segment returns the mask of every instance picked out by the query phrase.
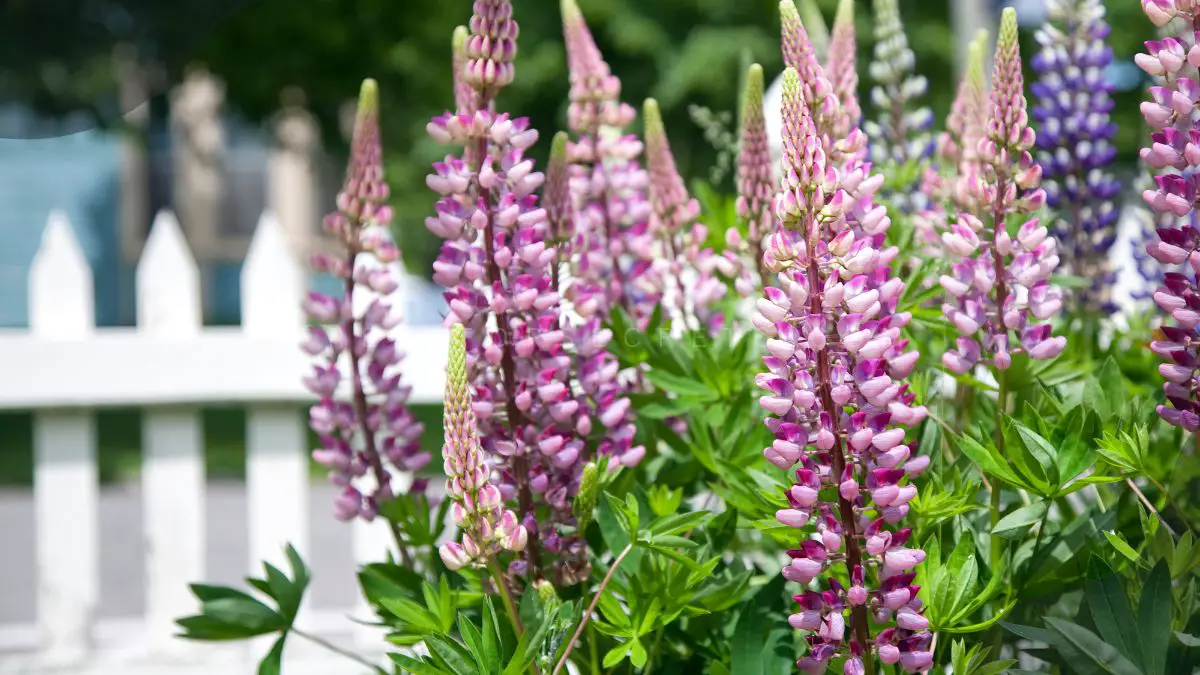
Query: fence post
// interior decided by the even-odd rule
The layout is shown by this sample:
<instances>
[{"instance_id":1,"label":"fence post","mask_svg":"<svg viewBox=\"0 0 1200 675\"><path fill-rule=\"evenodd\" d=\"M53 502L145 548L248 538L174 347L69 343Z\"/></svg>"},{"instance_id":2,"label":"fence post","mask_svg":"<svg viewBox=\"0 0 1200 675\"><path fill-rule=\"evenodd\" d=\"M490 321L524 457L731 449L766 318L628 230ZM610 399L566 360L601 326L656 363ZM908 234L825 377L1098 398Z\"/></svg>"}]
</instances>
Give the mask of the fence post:
<instances>
[{"instance_id":1,"label":"fence post","mask_svg":"<svg viewBox=\"0 0 1200 675\"><path fill-rule=\"evenodd\" d=\"M34 479L38 572L37 609L46 658L59 662L73 662L84 658L91 646L91 629L98 602L98 491L95 423L91 410L54 410L35 413L33 435L35 456ZM29 281L29 316L33 335L52 341L86 341L94 330L94 301L92 272L65 214L57 211L50 214L38 252L33 259Z\"/></svg>"},{"instance_id":2,"label":"fence post","mask_svg":"<svg viewBox=\"0 0 1200 675\"><path fill-rule=\"evenodd\" d=\"M205 498L202 421L198 410L194 406L146 409L143 414L143 449L142 484L146 562L146 613L149 649L156 653L181 650L182 644L174 639L173 619L192 613L196 606L186 584L204 580L204 514ZM156 215L136 272L137 330L148 339L179 341L181 345L198 336L202 325L199 271L176 218L167 210ZM182 348L179 357L188 358Z\"/></svg>"},{"instance_id":3,"label":"fence post","mask_svg":"<svg viewBox=\"0 0 1200 675\"><path fill-rule=\"evenodd\" d=\"M303 557L308 553L308 445L304 419L295 406L256 404L247 413L247 468L248 520L251 570L256 574L261 572L261 562L265 560L277 566L286 565L282 549L290 542ZM294 339L298 350L304 323L300 305L305 289L305 276L276 217L270 212L265 212L259 221L242 270L241 295L243 332L250 339ZM294 374L298 380L304 373Z\"/></svg>"}]
</instances>

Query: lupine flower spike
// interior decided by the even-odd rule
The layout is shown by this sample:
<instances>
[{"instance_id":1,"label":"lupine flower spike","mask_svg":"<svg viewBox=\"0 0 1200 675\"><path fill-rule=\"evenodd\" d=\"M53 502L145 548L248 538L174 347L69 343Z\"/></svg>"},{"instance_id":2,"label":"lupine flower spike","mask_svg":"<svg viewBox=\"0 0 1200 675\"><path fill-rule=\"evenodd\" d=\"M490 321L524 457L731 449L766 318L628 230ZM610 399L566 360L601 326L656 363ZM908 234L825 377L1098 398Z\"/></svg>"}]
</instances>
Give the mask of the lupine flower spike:
<instances>
[{"instance_id":1,"label":"lupine flower spike","mask_svg":"<svg viewBox=\"0 0 1200 675\"><path fill-rule=\"evenodd\" d=\"M1194 225L1200 164L1200 132L1196 102L1200 99L1200 33L1194 32L1200 20L1200 6L1189 0L1142 0L1146 15L1160 28L1177 18L1187 23L1187 34L1145 42L1148 53L1136 55L1135 62L1161 83L1150 89L1152 100L1142 103L1141 111L1153 132L1151 146L1142 150L1142 161L1161 174L1156 177L1157 189L1145 191L1144 197L1149 206L1164 219L1154 238L1146 247L1146 252L1166 268L1161 287L1152 295L1157 306L1174 320L1174 325L1161 326L1150 348L1167 361L1160 366L1167 403L1158 407L1158 414L1168 422L1196 434L1200 429L1200 253L1200 232Z\"/></svg>"},{"instance_id":2,"label":"lupine flower spike","mask_svg":"<svg viewBox=\"0 0 1200 675\"><path fill-rule=\"evenodd\" d=\"M925 207L918 184L933 150L932 138L928 131L933 121L932 111L926 106L916 106L915 101L925 95L928 85L926 77L915 74L915 57L904 31L897 0L874 0L875 48L869 72L875 85L871 90L871 99L879 114L876 120L864 122L864 129L870 139L871 156L876 165L894 164L905 168L911 161L917 164L907 172L914 178L908 185L895 185L887 194L888 199L897 207L907 212L916 212Z\"/></svg>"},{"instance_id":3,"label":"lupine flower spike","mask_svg":"<svg viewBox=\"0 0 1200 675\"><path fill-rule=\"evenodd\" d=\"M690 329L705 329L714 333L722 327L724 317L716 307L726 293L726 284L714 273L719 271L726 277L737 277L738 267L734 258L715 255L710 248L706 248L707 228L696 221L700 210L698 201L691 198L676 167L657 102L648 98L644 106L645 132L648 169L650 175L651 227L661 251L646 279L674 316Z\"/></svg>"},{"instance_id":4,"label":"lupine flower spike","mask_svg":"<svg viewBox=\"0 0 1200 675\"><path fill-rule=\"evenodd\" d=\"M441 196L426 227L446 240L434 268L434 279L445 287L449 311L445 323L464 325L468 377L475 388L474 410L478 419L482 450L499 465L495 483L505 501L516 500L518 517L530 541L525 557L510 564L510 572L535 578L548 571L541 556L551 556L557 582L571 584L587 575L586 547L576 535L563 535L561 528L573 522L571 503L594 420L572 379L572 354L577 353L562 320L551 268L557 258L546 210L539 207L535 191L545 179L523 154L538 138L525 119L494 112L494 95L512 80L518 30L509 0L477 0L466 49L465 80L476 90L476 110L439 115L426 128L436 140L472 148L468 161L452 156L435 164L427 185Z\"/></svg>"},{"instance_id":5,"label":"lupine flower spike","mask_svg":"<svg viewBox=\"0 0 1200 675\"><path fill-rule=\"evenodd\" d=\"M573 139L568 148L571 176L571 192L577 212L572 242L572 283L564 292L581 316L606 321L612 308L618 305L644 326L660 299L654 289L641 282L653 262L653 238L648 228L651 210L647 195L650 180L637 161L644 147L637 137L623 131L635 120L636 110L620 101L621 81L611 73L575 0L562 0L561 8L570 82L568 123Z\"/></svg>"},{"instance_id":6,"label":"lupine flower spike","mask_svg":"<svg viewBox=\"0 0 1200 675\"><path fill-rule=\"evenodd\" d=\"M875 673L874 661L899 665L909 672L923 672L932 665L931 636L913 580L913 570L925 557L921 550L910 547L911 529L893 529L905 516L917 491L910 480L928 468L929 456L914 456L901 427L918 424L927 414L901 381L913 370L918 356L899 335L911 317L894 310L904 282L891 276L888 255L878 251L876 237L860 235L847 220L847 179L827 159L805 100L800 75L790 67L783 74L784 179L774 205L781 229L768 238L766 256L777 279L765 292L751 323L767 337L766 371L755 378L775 441L763 454L773 464L794 474L795 482L786 495L790 507L777 512L778 521L803 533L782 572L787 579L806 586L821 577L824 590L804 590L794 597L800 609L789 617L789 624L807 634L808 652L797 664L805 673L824 673L832 658L845 658L844 673ZM851 583L847 589L829 571L834 564L843 564ZM893 623L874 635L870 634L869 613L878 625Z\"/></svg>"},{"instance_id":7,"label":"lupine flower spike","mask_svg":"<svg viewBox=\"0 0 1200 675\"><path fill-rule=\"evenodd\" d=\"M388 193L381 162L376 83L367 79L362 86L345 183L337 198L338 211L324 218L324 228L341 245L342 257L320 254L313 257L313 268L342 280L344 291L339 298L311 292L303 305L307 316L314 323L302 348L318 361L304 383L320 400L310 410L310 425L320 439L322 447L313 451L313 459L330 470L330 481L343 488L335 503L335 516L341 520L373 519L382 504L394 496L392 485L393 471L416 472L428 464L431 455L421 451L418 441L423 427L405 407L411 388L402 384L399 366L404 354L389 335L401 320L387 297L398 285L391 266L400 256L387 228L393 213L386 203ZM350 401L334 398L346 374ZM416 482L412 489L423 490L423 482Z\"/></svg>"},{"instance_id":8,"label":"lupine flower spike","mask_svg":"<svg viewBox=\"0 0 1200 675\"><path fill-rule=\"evenodd\" d=\"M845 138L851 129L860 125L861 119L861 110L858 98L857 45L854 12L854 0L840 0L837 10L825 67L839 105L838 123L833 132L836 138Z\"/></svg>"},{"instance_id":9,"label":"lupine flower spike","mask_svg":"<svg viewBox=\"0 0 1200 675\"><path fill-rule=\"evenodd\" d=\"M776 225L771 203L775 189L763 107L763 71L761 65L753 64L747 73L741 120L742 130L738 161L737 185L738 189L737 208L738 217L747 223L747 241L742 241L739 230L732 227L726 238L729 248L744 251L753 262L746 270L756 269L758 274L758 286L751 290L758 291L767 286L771 277L763 261L763 240L776 231ZM740 284L738 290L741 295L751 295L750 291ZM739 282L746 278L743 274Z\"/></svg>"},{"instance_id":10,"label":"lupine flower spike","mask_svg":"<svg viewBox=\"0 0 1200 675\"><path fill-rule=\"evenodd\" d=\"M950 254L958 257L950 274L941 276L940 283L950 296L942 309L959 333L955 348L943 354L943 364L954 373L963 374L985 359L1001 371L1011 367L1013 353L1024 352L1032 359L1055 358L1066 346L1066 337L1052 336L1049 320L1062 309L1061 291L1047 282L1058 261L1056 240L1035 217L1021 224L1014 239L1008 232L1008 221L1034 213L1045 204L1045 192L1040 188L1041 168L1030 155L1036 136L1029 126L1024 95L1015 10L1004 10L996 51L991 108L986 137L978 145L982 174L968 185L965 194L981 215L964 210L941 238Z\"/></svg>"},{"instance_id":11,"label":"lupine flower spike","mask_svg":"<svg viewBox=\"0 0 1200 675\"><path fill-rule=\"evenodd\" d=\"M1111 142L1117 130L1111 119L1113 85L1105 79L1103 70L1112 62L1112 50L1104 43L1110 29L1104 20L1105 10L1101 0L1051 0L1048 4L1049 22L1036 34L1041 50L1032 62L1040 80L1031 87L1038 100L1032 115L1038 123L1038 160L1046 180L1047 203L1060 215L1052 228L1069 271L1076 276L1091 280L1091 287L1079 291L1079 306L1091 313L1114 310L1108 294L1117 277L1107 258L1116 238L1115 226L1120 213L1113 202L1121 187L1109 170L1117 152Z\"/></svg>"},{"instance_id":12,"label":"lupine flower spike","mask_svg":"<svg viewBox=\"0 0 1200 675\"><path fill-rule=\"evenodd\" d=\"M823 62L828 53L830 41L830 31L825 22L821 9L816 0L799 0L798 13L808 30L808 34L813 45L815 57Z\"/></svg>"},{"instance_id":13,"label":"lupine flower spike","mask_svg":"<svg viewBox=\"0 0 1200 675\"><path fill-rule=\"evenodd\" d=\"M781 0L780 7L782 51L784 66L796 69L801 79L803 96L810 108L812 117L824 150L831 163L837 166L840 155L835 149L836 136L835 131L841 119L840 106L833 87L818 59L805 25L802 21L793 0Z\"/></svg>"},{"instance_id":14,"label":"lupine flower spike","mask_svg":"<svg viewBox=\"0 0 1200 675\"><path fill-rule=\"evenodd\" d=\"M503 550L520 552L527 544L527 533L512 511L504 507L500 490L489 481L489 469L481 449L468 379L465 330L461 324L454 324L451 330L444 403L444 419L445 439L443 453L447 495L454 501L451 511L452 518L461 533L461 542L447 542L439 548L440 557L449 569L456 570L466 566L485 567Z\"/></svg>"}]
</instances>

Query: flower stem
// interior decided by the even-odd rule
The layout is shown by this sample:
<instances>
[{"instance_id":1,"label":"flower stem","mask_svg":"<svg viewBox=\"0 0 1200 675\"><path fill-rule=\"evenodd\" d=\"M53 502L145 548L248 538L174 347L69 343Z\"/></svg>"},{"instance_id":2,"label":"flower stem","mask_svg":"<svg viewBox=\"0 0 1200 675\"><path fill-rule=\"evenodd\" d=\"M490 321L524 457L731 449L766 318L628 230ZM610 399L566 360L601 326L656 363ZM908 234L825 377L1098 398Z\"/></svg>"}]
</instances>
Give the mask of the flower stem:
<instances>
[{"instance_id":1,"label":"flower stem","mask_svg":"<svg viewBox=\"0 0 1200 675\"><path fill-rule=\"evenodd\" d=\"M551 675L558 675L565 665L579 638L586 627L592 614L593 614L600 599L618 567L634 546L631 541L616 557L598 588L588 608L583 615L577 628L567 645L564 652L552 671Z\"/></svg>"},{"instance_id":2,"label":"flower stem","mask_svg":"<svg viewBox=\"0 0 1200 675\"><path fill-rule=\"evenodd\" d=\"M504 580L503 574L494 560L489 560L488 567L499 594L511 621L513 622L515 632L519 637L523 631L523 627L520 620L518 612L510 592Z\"/></svg>"},{"instance_id":3,"label":"flower stem","mask_svg":"<svg viewBox=\"0 0 1200 675\"><path fill-rule=\"evenodd\" d=\"M1173 530L1159 511L1147 498L1141 490L1136 485L1131 478L1126 478L1125 482L1138 497L1142 502L1158 519L1163 526L1173 538L1178 538L1177 533Z\"/></svg>"},{"instance_id":4,"label":"flower stem","mask_svg":"<svg viewBox=\"0 0 1200 675\"><path fill-rule=\"evenodd\" d=\"M388 671L375 664L363 657L348 650L342 648L324 639L296 628L292 627L290 632L326 649L356 662L364 666L369 668L374 672L383 675L388 675Z\"/></svg>"},{"instance_id":5,"label":"flower stem","mask_svg":"<svg viewBox=\"0 0 1200 675\"><path fill-rule=\"evenodd\" d=\"M994 443L1001 457L1007 462L1003 424L1008 405L1007 371L1003 370L997 370L997 379L999 387L996 405ZM990 501L990 519L992 530L998 523L1001 516L1001 496L1002 482L993 476L992 481ZM993 533L991 537L990 558L992 570L997 569L1002 557L1003 539Z\"/></svg>"}]
</instances>

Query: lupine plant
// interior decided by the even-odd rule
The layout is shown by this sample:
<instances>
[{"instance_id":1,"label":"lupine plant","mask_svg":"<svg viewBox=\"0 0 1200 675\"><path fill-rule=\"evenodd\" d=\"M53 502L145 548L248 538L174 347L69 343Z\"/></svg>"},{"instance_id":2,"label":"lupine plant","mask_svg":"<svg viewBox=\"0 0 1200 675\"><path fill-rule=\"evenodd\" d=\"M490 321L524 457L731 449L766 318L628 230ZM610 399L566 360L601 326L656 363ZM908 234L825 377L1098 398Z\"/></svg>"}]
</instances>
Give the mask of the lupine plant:
<instances>
[{"instance_id":1,"label":"lupine plant","mask_svg":"<svg viewBox=\"0 0 1200 675\"><path fill-rule=\"evenodd\" d=\"M287 638L310 639L373 672L427 675L655 675L1103 673L1157 675L1200 673L1200 379L1197 200L1200 5L1190 0L1143 0L1148 42L1135 61L1153 82L1142 111L1153 136L1140 158L1156 182L1142 195L1157 232L1129 243L1166 270L1153 297L1160 317L1121 316L1112 302L1116 221L1126 187L1113 169L1109 32L1098 0L1051 0L1035 58L1025 65L1013 9L971 43L957 96L941 123L918 101L926 89L904 31L904 1L875 0L872 37L857 35L852 1L839 2L830 33L815 1L780 1L781 103L764 103L765 66L750 65L742 96L735 198L695 189L684 178L706 172L675 157L659 101L629 106L585 19L590 0L562 0L560 8L570 94L552 137L503 107L502 91L518 77L521 1L475 0L449 34L454 77L426 131L448 151L430 170L428 228L443 244L428 276L444 290L444 344L404 344L392 292L399 282L374 82L364 84L343 188L325 225L336 253L315 256L312 270L340 282L338 295L312 294L302 302L311 323L300 346L314 361L302 381L312 394L313 459L339 488L332 516L390 530L394 543L386 559L362 565L358 577L369 614L353 618L380 628L379 649L358 654L308 631L300 604L312 573L297 550L287 549L290 574L267 563L250 590L195 584L201 611L178 621L184 638L211 641L276 636L258 671L279 674ZM412 407L403 354L446 350L442 438L429 438ZM856 45L873 38L870 96L861 99ZM776 116L783 137L767 136Z\"/></svg>"}]
</instances>

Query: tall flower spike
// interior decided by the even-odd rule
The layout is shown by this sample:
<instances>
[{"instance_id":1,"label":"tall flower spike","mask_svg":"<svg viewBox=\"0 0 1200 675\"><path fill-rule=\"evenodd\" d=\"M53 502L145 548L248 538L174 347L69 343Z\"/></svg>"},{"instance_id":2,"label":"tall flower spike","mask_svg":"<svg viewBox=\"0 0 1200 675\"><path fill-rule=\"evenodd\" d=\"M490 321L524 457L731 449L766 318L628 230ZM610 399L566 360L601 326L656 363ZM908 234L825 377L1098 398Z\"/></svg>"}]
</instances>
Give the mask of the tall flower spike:
<instances>
[{"instance_id":1,"label":"tall flower spike","mask_svg":"<svg viewBox=\"0 0 1200 675\"><path fill-rule=\"evenodd\" d=\"M453 33L452 40L452 59L453 83L456 109L464 111L472 110L475 103L476 95L475 88L466 80L467 58L466 47L469 33L465 26L458 26Z\"/></svg>"},{"instance_id":2,"label":"tall flower spike","mask_svg":"<svg viewBox=\"0 0 1200 675\"><path fill-rule=\"evenodd\" d=\"M470 34L466 43L465 81L478 90L482 101L490 101L500 89L512 82L515 74L514 62L517 50L518 25L512 17L511 0L474 0L474 12L470 21Z\"/></svg>"},{"instance_id":3,"label":"tall flower spike","mask_svg":"<svg viewBox=\"0 0 1200 675\"><path fill-rule=\"evenodd\" d=\"M1165 325L1158 330L1150 348L1167 361L1159 366L1167 402L1156 410L1164 420L1193 433L1200 432L1200 250L1200 229L1195 228L1197 189L1200 184L1200 121L1196 103L1200 98L1200 33L1193 31L1200 19L1200 6L1189 0L1142 0L1146 15L1160 28L1177 18L1186 23L1185 34L1146 42L1147 53L1135 56L1136 64L1157 80L1150 90L1152 100L1143 103L1141 110L1153 132L1151 145L1140 153L1145 164L1156 173L1157 189L1145 191L1144 198L1160 222L1155 237L1146 245L1146 252L1166 269L1162 284L1152 296L1159 308L1174 320L1174 325Z\"/></svg>"},{"instance_id":4,"label":"tall flower spike","mask_svg":"<svg viewBox=\"0 0 1200 675\"><path fill-rule=\"evenodd\" d=\"M859 234L847 218L848 190L860 177L844 178L827 160L808 109L798 71L789 67L783 74L784 180L774 204L782 229L768 238L766 257L778 277L758 302L752 325L766 336L765 372L756 377L774 443L763 451L767 460L795 477L785 496L789 505L775 514L781 524L804 531L782 572L785 578L808 587L819 576L828 590L805 590L794 597L800 608L788 618L790 626L806 632L809 651L797 664L805 673L823 674L833 658L845 658L845 673L874 673L874 659L918 673L930 669L932 639L913 580L913 569L925 558L921 550L909 547L910 528L893 529L904 518L917 491L911 480L928 468L929 456L915 456L901 427L918 424L927 414L901 381L913 370L918 356L899 335L911 316L895 311L904 283L887 267L892 255L877 250L882 236ZM841 585L829 568L843 563L851 587ZM871 636L868 611L878 624L896 623Z\"/></svg>"},{"instance_id":5,"label":"tall flower spike","mask_svg":"<svg viewBox=\"0 0 1200 675\"><path fill-rule=\"evenodd\" d=\"M644 108L646 148L652 211L650 229L659 240L662 256L653 263L652 271L643 277L650 283L647 290L660 294L665 305L688 327L715 332L721 328L723 316L716 308L726 292L726 285L713 273L719 270L727 277L737 276L737 265L729 258L715 255L710 248L704 248L707 238L707 227L695 221L700 211L699 203L689 195L675 163L657 102L647 98Z\"/></svg>"},{"instance_id":6,"label":"tall flower spike","mask_svg":"<svg viewBox=\"0 0 1200 675\"><path fill-rule=\"evenodd\" d=\"M448 568L456 570L465 566L486 567L502 549L519 553L527 543L527 533L512 511L503 507L500 490L489 482L489 471L480 444L467 374L466 337L462 324L454 324L451 329L444 402L444 440L443 453L447 495L454 501L451 515L461 534L461 541L444 543L439 549L440 556Z\"/></svg>"},{"instance_id":7,"label":"tall flower spike","mask_svg":"<svg viewBox=\"0 0 1200 675\"><path fill-rule=\"evenodd\" d=\"M933 148L929 129L933 121L932 111L926 106L916 107L915 101L926 94L928 83L926 78L915 73L915 56L910 46L902 23L897 0L875 0L873 17L875 29L874 57L868 70L875 85L871 91L871 99L879 114L875 121L864 122L864 129L871 140L871 155L874 163L882 166L892 162L901 167L915 161L918 165L912 183L895 187L888 195L892 203L906 212L919 211L924 206L918 184Z\"/></svg>"},{"instance_id":8,"label":"tall flower spike","mask_svg":"<svg viewBox=\"0 0 1200 675\"><path fill-rule=\"evenodd\" d=\"M825 68L840 106L838 122L833 132L838 139L845 138L851 128L858 126L861 120L861 110L858 99L857 46L854 10L854 0L840 0L837 10Z\"/></svg>"},{"instance_id":9,"label":"tall flower spike","mask_svg":"<svg viewBox=\"0 0 1200 675\"><path fill-rule=\"evenodd\" d=\"M1109 252L1116 239L1116 224L1120 213L1113 202L1121 187L1109 169L1117 153L1111 142L1117 130L1111 119L1113 85L1104 78L1104 70L1112 61L1112 51L1104 42L1110 30L1104 19L1105 10L1101 0L1051 0L1048 4L1049 22L1036 34L1041 50L1032 64L1040 79L1031 89L1039 101L1031 113L1039 125L1038 137L1039 161L1046 179L1047 203L1059 214L1053 230L1068 268L1076 276L1092 280L1091 287L1078 291L1080 308L1092 313L1115 310L1108 294L1117 277L1109 261Z\"/></svg>"},{"instance_id":10,"label":"tall flower spike","mask_svg":"<svg viewBox=\"0 0 1200 675\"><path fill-rule=\"evenodd\" d=\"M419 437L424 428L405 407L411 388L402 384L399 366L404 356L389 333L401 322L388 296L398 286L391 264L400 256L387 228L393 213L386 204L388 190L383 174L378 124L377 87L372 79L362 84L345 183L337 198L338 211L325 217L324 228L341 246L341 257L318 253L311 262L316 271L330 274L344 283L341 298L310 292L303 310L314 324L301 348L318 362L303 382L320 400L310 410L310 425L322 443L312 454L314 460L330 470L330 481L344 489L335 502L335 516L343 521L359 517L372 521L382 504L394 496L391 485L392 471L416 472L430 462L430 455L420 450ZM336 394L345 372L349 374L349 401L337 400ZM362 485L368 473L374 486ZM420 481L413 488L424 489Z\"/></svg>"},{"instance_id":11,"label":"tall flower spike","mask_svg":"<svg viewBox=\"0 0 1200 675\"><path fill-rule=\"evenodd\" d=\"M572 257L572 284L563 292L582 316L606 321L612 308L619 305L641 325L648 321L659 299L641 288L640 277L653 261L648 228L650 207L647 196L648 177L637 161L643 145L636 137L623 131L637 116L632 107L619 101L620 81L609 70L575 1L562 0L563 27L571 86L567 121L573 137L568 147L572 178L571 185L574 202L578 207Z\"/></svg>"},{"instance_id":12,"label":"tall flower spike","mask_svg":"<svg viewBox=\"0 0 1200 675\"><path fill-rule=\"evenodd\" d=\"M1013 353L1023 351L1032 359L1055 358L1066 346L1066 337L1052 336L1049 320L1061 310L1061 289L1050 286L1048 278L1059 262L1056 241L1036 217L1025 221L1013 239L1008 233L1007 220L1036 212L1045 204L1045 193L1039 186L1042 171L1029 153L1035 142L1034 130L1028 126L1015 13L1010 7L1004 11L997 46L987 136L978 145L983 174L969 185L970 196L990 223L965 210L941 237L949 253L959 258L949 274L941 276L940 283L949 295L942 309L960 335L955 348L943 354L943 364L958 375L968 372L985 356L999 371L1011 367Z\"/></svg>"},{"instance_id":13,"label":"tall flower spike","mask_svg":"<svg viewBox=\"0 0 1200 675\"><path fill-rule=\"evenodd\" d=\"M781 40L784 66L797 69L802 85L802 94L808 106L826 154L833 158L836 139L835 130L840 115L839 104L832 85L818 59L808 33L793 0L780 0Z\"/></svg>"},{"instance_id":14,"label":"tall flower spike","mask_svg":"<svg viewBox=\"0 0 1200 675\"><path fill-rule=\"evenodd\" d=\"M764 87L762 66L753 63L747 74L741 119L742 131L738 162L737 184L738 188L737 211L739 218L746 221L748 227L747 242L741 242L739 233L735 228L727 236L727 242L745 249L759 275L759 290L769 283L770 275L763 260L763 240L776 231L776 223L771 207L771 201L775 189L763 107Z\"/></svg>"}]
</instances>

